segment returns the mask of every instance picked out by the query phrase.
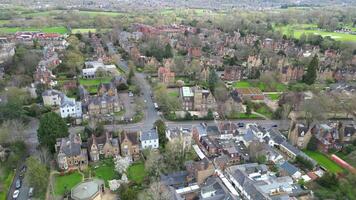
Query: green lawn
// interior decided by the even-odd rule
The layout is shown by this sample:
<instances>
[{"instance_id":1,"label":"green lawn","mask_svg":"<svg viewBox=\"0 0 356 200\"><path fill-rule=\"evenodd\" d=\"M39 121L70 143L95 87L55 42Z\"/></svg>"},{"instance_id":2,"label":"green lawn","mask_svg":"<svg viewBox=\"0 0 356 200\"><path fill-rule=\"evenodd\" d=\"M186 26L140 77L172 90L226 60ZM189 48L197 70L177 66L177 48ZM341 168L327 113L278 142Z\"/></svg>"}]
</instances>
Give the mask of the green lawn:
<instances>
[{"instance_id":1,"label":"green lawn","mask_svg":"<svg viewBox=\"0 0 356 200\"><path fill-rule=\"evenodd\" d=\"M56 33L63 34L68 33L68 30L64 27L49 27L33 28L15 27L10 27L12 28L6 27L1 27L0 29L0 33L4 33L7 34L11 33L15 33L19 31L40 31L46 33Z\"/></svg>"},{"instance_id":2,"label":"green lawn","mask_svg":"<svg viewBox=\"0 0 356 200\"><path fill-rule=\"evenodd\" d=\"M105 181L106 186L108 186L108 181L116 178L117 176L117 172L115 171L114 164L112 160L104 160L99 164L97 168L93 167L92 170L95 174L95 178L96 177Z\"/></svg>"},{"instance_id":3,"label":"green lawn","mask_svg":"<svg viewBox=\"0 0 356 200\"><path fill-rule=\"evenodd\" d=\"M274 101L279 100L280 96L280 94L267 94L267 95L269 99Z\"/></svg>"},{"instance_id":4,"label":"green lawn","mask_svg":"<svg viewBox=\"0 0 356 200\"><path fill-rule=\"evenodd\" d=\"M235 113L227 117L230 119L261 119L261 117L257 115L253 114L248 115L245 113Z\"/></svg>"},{"instance_id":5,"label":"green lawn","mask_svg":"<svg viewBox=\"0 0 356 200\"><path fill-rule=\"evenodd\" d=\"M147 176L147 174L144 168L144 164L142 163L135 163L129 167L127 171L128 175L128 179L132 181L134 181L139 184L141 184L146 176Z\"/></svg>"},{"instance_id":6,"label":"green lawn","mask_svg":"<svg viewBox=\"0 0 356 200\"><path fill-rule=\"evenodd\" d=\"M61 176L59 175L55 176L54 190L55 194L59 195L63 195L65 193L66 189L69 190L82 181L82 175L77 172L74 172L74 173L67 175Z\"/></svg>"},{"instance_id":7,"label":"green lawn","mask_svg":"<svg viewBox=\"0 0 356 200\"><path fill-rule=\"evenodd\" d=\"M81 79L79 80L80 84L84 86L90 94L95 94L97 92L98 86L101 83L109 83L111 81L111 77L107 77L105 78L89 79Z\"/></svg>"},{"instance_id":8,"label":"green lawn","mask_svg":"<svg viewBox=\"0 0 356 200\"><path fill-rule=\"evenodd\" d=\"M92 17L99 16L97 15L113 16L119 16L124 14L125 13L115 12L97 11L79 11L79 14L82 15L88 15Z\"/></svg>"},{"instance_id":9,"label":"green lawn","mask_svg":"<svg viewBox=\"0 0 356 200\"><path fill-rule=\"evenodd\" d=\"M247 81L240 81L233 83L233 87L236 88L246 88L251 87L251 84Z\"/></svg>"},{"instance_id":10,"label":"green lawn","mask_svg":"<svg viewBox=\"0 0 356 200\"><path fill-rule=\"evenodd\" d=\"M5 172L1 171L0 173L5 173L0 176L0 180L1 184L0 185L2 188L2 190L0 190L0 200L5 200L6 198L6 194L8 190L11 185L14 175L14 171L8 171L8 170Z\"/></svg>"},{"instance_id":11,"label":"green lawn","mask_svg":"<svg viewBox=\"0 0 356 200\"><path fill-rule=\"evenodd\" d=\"M338 165L333 161L331 160L325 155L319 152L315 151L311 151L305 150L304 153L305 153L312 158L317 161L320 166L322 166L329 171L335 173L343 172L344 171L343 168Z\"/></svg>"},{"instance_id":12,"label":"green lawn","mask_svg":"<svg viewBox=\"0 0 356 200\"><path fill-rule=\"evenodd\" d=\"M174 90L175 91L170 91L168 94L169 96L174 97L179 97L179 95L178 91Z\"/></svg>"},{"instance_id":13,"label":"green lawn","mask_svg":"<svg viewBox=\"0 0 356 200\"><path fill-rule=\"evenodd\" d=\"M334 39L336 40L343 41L348 41L356 42L356 35L347 34L341 33L330 32L321 30L318 30L316 25L314 24L298 24L296 25L290 25L278 27L276 27L278 31L278 29L284 34L288 35L292 34L295 38L299 38L303 33L307 35L309 34L313 34L320 35L323 37L329 36Z\"/></svg>"},{"instance_id":14,"label":"green lawn","mask_svg":"<svg viewBox=\"0 0 356 200\"><path fill-rule=\"evenodd\" d=\"M105 78L88 79L80 79L79 81L81 85L86 86L95 85L99 85L101 83L108 83L110 82L112 78L110 77L107 77Z\"/></svg>"}]
</instances>

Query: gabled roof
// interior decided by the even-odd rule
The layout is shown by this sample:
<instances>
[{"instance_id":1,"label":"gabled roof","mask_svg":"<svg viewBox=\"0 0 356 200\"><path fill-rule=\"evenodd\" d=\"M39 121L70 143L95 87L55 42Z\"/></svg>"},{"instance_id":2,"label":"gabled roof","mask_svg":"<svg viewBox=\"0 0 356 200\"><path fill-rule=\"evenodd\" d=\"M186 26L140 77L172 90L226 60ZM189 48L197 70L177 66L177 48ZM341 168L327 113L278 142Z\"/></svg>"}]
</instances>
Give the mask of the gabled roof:
<instances>
[{"instance_id":1,"label":"gabled roof","mask_svg":"<svg viewBox=\"0 0 356 200\"><path fill-rule=\"evenodd\" d=\"M293 165L291 164L287 161L286 161L279 166L279 167L284 170L291 176L295 174L295 173L299 171L299 169Z\"/></svg>"},{"instance_id":2,"label":"gabled roof","mask_svg":"<svg viewBox=\"0 0 356 200\"><path fill-rule=\"evenodd\" d=\"M142 132L141 137L140 136L141 141L151 140L155 140L158 139L158 134L156 129L152 130L150 130L148 131Z\"/></svg>"}]
</instances>

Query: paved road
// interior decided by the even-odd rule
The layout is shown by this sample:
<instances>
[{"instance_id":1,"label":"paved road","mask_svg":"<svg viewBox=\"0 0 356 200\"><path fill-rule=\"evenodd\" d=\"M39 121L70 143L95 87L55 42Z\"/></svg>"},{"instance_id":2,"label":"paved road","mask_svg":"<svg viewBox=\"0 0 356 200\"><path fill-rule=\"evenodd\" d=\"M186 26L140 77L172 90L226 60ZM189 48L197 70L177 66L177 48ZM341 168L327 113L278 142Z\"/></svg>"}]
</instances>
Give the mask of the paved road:
<instances>
[{"instance_id":1,"label":"paved road","mask_svg":"<svg viewBox=\"0 0 356 200\"><path fill-rule=\"evenodd\" d=\"M35 155L36 153L36 149L38 145L37 131L39 123L38 119L33 118L29 123L26 130L24 132L24 138L28 153L28 155ZM24 161L23 163L21 163L16 171L15 177L9 191L8 195L7 200L12 200L13 198L12 197L13 193L16 189L15 184L16 180L20 178L20 168L21 170L24 165ZM22 183L22 187L18 190L20 190L19 196L16 200L29 200L28 196L29 186L25 182L23 179Z\"/></svg>"}]
</instances>

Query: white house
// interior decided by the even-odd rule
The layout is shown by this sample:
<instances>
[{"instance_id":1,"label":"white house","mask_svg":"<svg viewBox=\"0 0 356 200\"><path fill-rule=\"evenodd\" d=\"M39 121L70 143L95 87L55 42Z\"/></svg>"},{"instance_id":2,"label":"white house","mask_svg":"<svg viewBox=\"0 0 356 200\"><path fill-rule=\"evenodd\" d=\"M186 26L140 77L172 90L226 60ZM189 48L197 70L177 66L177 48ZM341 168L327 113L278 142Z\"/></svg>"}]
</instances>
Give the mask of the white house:
<instances>
[{"instance_id":1,"label":"white house","mask_svg":"<svg viewBox=\"0 0 356 200\"><path fill-rule=\"evenodd\" d=\"M104 65L102 62L98 61L87 61L89 62L85 62L85 68L82 69L82 76L85 78L95 78L97 70L100 69L101 69L107 72L112 72L110 71L116 70L116 66L114 65Z\"/></svg>"},{"instance_id":2,"label":"white house","mask_svg":"<svg viewBox=\"0 0 356 200\"><path fill-rule=\"evenodd\" d=\"M82 115L82 107L81 102L76 102L74 98L71 98L65 97L62 101L60 108L60 114L62 118L71 117L76 118L80 118Z\"/></svg>"},{"instance_id":3,"label":"white house","mask_svg":"<svg viewBox=\"0 0 356 200\"><path fill-rule=\"evenodd\" d=\"M159 148L159 139L158 134L156 130L149 130L151 131L141 132L140 136L141 146L142 149L149 149L147 148L155 149Z\"/></svg>"}]
</instances>

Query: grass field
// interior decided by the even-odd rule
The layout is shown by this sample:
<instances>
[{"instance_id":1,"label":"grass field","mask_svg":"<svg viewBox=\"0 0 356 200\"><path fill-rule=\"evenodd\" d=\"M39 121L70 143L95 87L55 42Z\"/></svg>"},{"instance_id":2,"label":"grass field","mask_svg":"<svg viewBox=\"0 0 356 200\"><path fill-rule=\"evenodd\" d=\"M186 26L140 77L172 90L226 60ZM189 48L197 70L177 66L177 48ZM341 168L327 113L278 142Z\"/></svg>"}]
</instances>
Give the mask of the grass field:
<instances>
[{"instance_id":1,"label":"grass field","mask_svg":"<svg viewBox=\"0 0 356 200\"><path fill-rule=\"evenodd\" d=\"M300 37L303 33L306 34L313 34L320 35L323 37L329 36L332 38L336 40L348 42L356 42L356 35L347 34L343 33L330 32L322 30L317 29L317 26L314 24L301 24L297 25L290 25L278 27L277 26L277 30L279 30L284 34L288 35L292 35L296 38L300 38Z\"/></svg>"},{"instance_id":2,"label":"grass field","mask_svg":"<svg viewBox=\"0 0 356 200\"><path fill-rule=\"evenodd\" d=\"M40 31L46 33L56 33L63 34L68 33L68 30L64 27L50 27L36 28L32 28L14 27L9 28L7 27L1 27L0 29L0 33L3 33L7 34L11 33L15 33L19 31Z\"/></svg>"},{"instance_id":3,"label":"grass field","mask_svg":"<svg viewBox=\"0 0 356 200\"><path fill-rule=\"evenodd\" d=\"M341 167L331 160L325 155L319 152L315 151L309 151L305 150L304 153L305 153L312 158L317 161L320 166L322 166L329 171L335 173L343 172L344 171Z\"/></svg>"},{"instance_id":4,"label":"grass field","mask_svg":"<svg viewBox=\"0 0 356 200\"><path fill-rule=\"evenodd\" d=\"M268 98L273 101L279 100L280 96L280 94L273 93L271 94L267 94Z\"/></svg>"},{"instance_id":5,"label":"grass field","mask_svg":"<svg viewBox=\"0 0 356 200\"><path fill-rule=\"evenodd\" d=\"M145 172L144 165L143 163L135 163L129 167L127 171L128 175L128 179L132 181L134 181L139 184L141 184L146 176L147 176L147 173Z\"/></svg>"},{"instance_id":6,"label":"grass field","mask_svg":"<svg viewBox=\"0 0 356 200\"><path fill-rule=\"evenodd\" d=\"M116 177L116 173L114 168L114 164L112 160L106 160L102 162L101 162L98 168L93 168L93 172L95 173L95 177L96 177L105 181L106 186L108 187L108 180L111 180L115 178Z\"/></svg>"},{"instance_id":7,"label":"grass field","mask_svg":"<svg viewBox=\"0 0 356 200\"><path fill-rule=\"evenodd\" d=\"M13 171L9 171L5 172L1 171L0 173L5 173L0 176L0 180L1 184L0 185L2 189L1 191L0 189L0 200L5 200L6 198L6 194L11 185L14 175L14 173Z\"/></svg>"},{"instance_id":8,"label":"grass field","mask_svg":"<svg viewBox=\"0 0 356 200\"><path fill-rule=\"evenodd\" d=\"M55 194L59 195L63 195L67 189L68 190L69 190L82 181L82 175L77 172L75 172L73 173L68 175L60 176L59 175L55 176L54 190Z\"/></svg>"}]
</instances>

